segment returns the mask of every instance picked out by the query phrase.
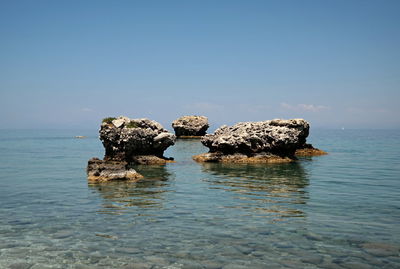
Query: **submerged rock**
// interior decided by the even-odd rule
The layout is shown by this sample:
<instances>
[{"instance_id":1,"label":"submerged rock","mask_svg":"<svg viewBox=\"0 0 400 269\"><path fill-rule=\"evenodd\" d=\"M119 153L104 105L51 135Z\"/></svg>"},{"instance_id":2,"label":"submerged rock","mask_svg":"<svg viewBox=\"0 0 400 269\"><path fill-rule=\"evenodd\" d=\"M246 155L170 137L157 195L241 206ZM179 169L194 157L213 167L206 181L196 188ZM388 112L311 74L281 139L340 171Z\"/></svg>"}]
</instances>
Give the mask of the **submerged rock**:
<instances>
[{"instance_id":1,"label":"submerged rock","mask_svg":"<svg viewBox=\"0 0 400 269\"><path fill-rule=\"evenodd\" d=\"M103 120L100 130L100 138L105 148L105 152L104 161L94 157L88 161L87 172L88 180L92 182L100 182L118 180L136 181L144 177L130 167L135 164L163 164L174 159L164 157L163 154L167 148L175 143L175 136L163 128L158 122L147 119L131 119L122 116L118 118L107 118Z\"/></svg>"},{"instance_id":2,"label":"submerged rock","mask_svg":"<svg viewBox=\"0 0 400 269\"><path fill-rule=\"evenodd\" d=\"M369 242L361 244L362 249L369 254L370 254L376 257L386 257L390 256L397 257L400 255L400 247L389 243L377 242Z\"/></svg>"},{"instance_id":3,"label":"submerged rock","mask_svg":"<svg viewBox=\"0 0 400 269\"><path fill-rule=\"evenodd\" d=\"M88 161L87 172L88 181L93 182L104 182L117 180L121 180L136 181L144 177L138 173L133 169L129 167L127 162L121 161L107 161L101 160L97 158L93 158Z\"/></svg>"},{"instance_id":4,"label":"submerged rock","mask_svg":"<svg viewBox=\"0 0 400 269\"><path fill-rule=\"evenodd\" d=\"M176 136L180 138L195 138L200 137L205 135L207 130L209 126L208 122L208 118L204 116L184 116L180 118L179 118L174 121L173 120L172 126L174 129Z\"/></svg>"},{"instance_id":5,"label":"submerged rock","mask_svg":"<svg viewBox=\"0 0 400 269\"><path fill-rule=\"evenodd\" d=\"M309 123L302 119L283 120L277 119L268 121L254 122L244 122L238 123L232 126L222 126L212 134L208 134L203 137L201 141L205 146L209 148L209 153L197 155L193 157L194 160L202 162L224 162L247 163L289 162L296 159L295 154L296 150L306 144L306 139L309 133Z\"/></svg>"}]
</instances>

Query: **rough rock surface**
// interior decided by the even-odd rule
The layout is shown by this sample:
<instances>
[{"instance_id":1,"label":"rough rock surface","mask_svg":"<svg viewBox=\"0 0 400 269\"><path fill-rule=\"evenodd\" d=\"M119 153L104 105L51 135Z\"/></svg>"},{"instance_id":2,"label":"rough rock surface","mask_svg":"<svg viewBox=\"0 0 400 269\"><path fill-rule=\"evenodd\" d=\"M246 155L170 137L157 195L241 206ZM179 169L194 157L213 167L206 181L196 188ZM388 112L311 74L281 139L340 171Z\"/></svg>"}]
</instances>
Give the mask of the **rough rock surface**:
<instances>
[{"instance_id":1,"label":"rough rock surface","mask_svg":"<svg viewBox=\"0 0 400 269\"><path fill-rule=\"evenodd\" d=\"M164 162L165 164L166 158L162 155L167 148L175 143L175 136L163 128L158 122L147 119L130 119L122 116L109 122L103 122L100 131L100 138L105 148L105 155L104 160L110 160L123 161L137 163L137 156L147 155L152 156L152 159L157 160L156 163Z\"/></svg>"},{"instance_id":2,"label":"rough rock surface","mask_svg":"<svg viewBox=\"0 0 400 269\"><path fill-rule=\"evenodd\" d=\"M203 136L205 135L207 130L209 126L208 122L208 118L204 116L184 116L180 118L179 118L174 121L173 120L172 126L174 129L176 136L179 137L183 138L188 137L193 138Z\"/></svg>"},{"instance_id":3,"label":"rough rock surface","mask_svg":"<svg viewBox=\"0 0 400 269\"><path fill-rule=\"evenodd\" d=\"M274 120L258 122L242 122L229 127L223 126L216 130L214 134L208 134L202 138L202 143L209 148L211 152L221 152L226 154L233 153L239 153L248 154L264 152L268 152L286 155L293 155L295 150L300 146L304 144L309 133L309 126L308 122L302 119L294 119L290 120Z\"/></svg>"},{"instance_id":4,"label":"rough rock surface","mask_svg":"<svg viewBox=\"0 0 400 269\"><path fill-rule=\"evenodd\" d=\"M209 148L209 153L201 154L193 157L194 160L206 162L256 162L260 163L275 162L286 162L295 160L295 151L300 147L306 143L306 138L309 133L309 123L303 119L276 120L257 122L243 122L230 126L223 126L218 129L212 134L208 134L203 137L201 141L205 146Z\"/></svg>"},{"instance_id":5,"label":"rough rock surface","mask_svg":"<svg viewBox=\"0 0 400 269\"><path fill-rule=\"evenodd\" d=\"M93 182L104 182L118 180L138 181L140 179L144 177L138 173L133 169L129 167L127 162L121 161L107 161L101 160L97 158L93 158L88 161L87 172L88 181Z\"/></svg>"},{"instance_id":6,"label":"rough rock surface","mask_svg":"<svg viewBox=\"0 0 400 269\"><path fill-rule=\"evenodd\" d=\"M132 164L164 164L172 159L165 158L163 154L166 148L175 143L175 136L167 131L157 122L147 119L131 119L122 116L118 118L108 118L104 119L99 132L101 140L105 149L105 153L104 160L93 158L88 161L87 172L89 182L101 182L117 180L121 180L136 181L143 177L133 169L131 167Z\"/></svg>"}]
</instances>

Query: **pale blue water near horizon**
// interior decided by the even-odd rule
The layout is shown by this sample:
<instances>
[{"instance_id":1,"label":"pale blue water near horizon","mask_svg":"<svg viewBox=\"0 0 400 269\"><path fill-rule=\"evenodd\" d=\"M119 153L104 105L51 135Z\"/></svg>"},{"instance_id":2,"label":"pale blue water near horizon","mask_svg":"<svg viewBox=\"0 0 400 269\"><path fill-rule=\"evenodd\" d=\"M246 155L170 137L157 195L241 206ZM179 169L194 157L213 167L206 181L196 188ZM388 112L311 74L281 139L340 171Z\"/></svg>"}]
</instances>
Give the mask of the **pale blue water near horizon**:
<instances>
[{"instance_id":1,"label":"pale blue water near horizon","mask_svg":"<svg viewBox=\"0 0 400 269\"><path fill-rule=\"evenodd\" d=\"M140 183L87 184L85 169L89 157L103 157L103 149L96 130L0 130L0 268L225 268L400 268L400 130L319 130L311 130L309 141L316 146L329 152L326 156L303 158L292 164L249 165L197 164L190 156L207 151L198 140L181 140L167 150L166 156L174 156L177 162L161 166L135 167L149 181ZM75 139L74 135L86 135L87 139Z\"/></svg>"}]
</instances>

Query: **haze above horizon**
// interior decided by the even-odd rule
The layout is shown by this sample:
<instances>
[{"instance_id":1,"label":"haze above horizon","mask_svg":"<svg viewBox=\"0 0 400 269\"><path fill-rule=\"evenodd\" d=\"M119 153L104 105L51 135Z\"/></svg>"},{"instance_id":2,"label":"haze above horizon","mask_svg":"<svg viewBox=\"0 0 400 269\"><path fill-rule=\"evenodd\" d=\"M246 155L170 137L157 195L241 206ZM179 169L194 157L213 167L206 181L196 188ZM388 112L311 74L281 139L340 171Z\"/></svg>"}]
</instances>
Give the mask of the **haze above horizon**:
<instances>
[{"instance_id":1,"label":"haze above horizon","mask_svg":"<svg viewBox=\"0 0 400 269\"><path fill-rule=\"evenodd\" d=\"M0 1L0 124L1 128L97 128L104 117L124 115L134 118L146 117L158 121L168 128L173 120L184 115L206 115L212 125L231 124L241 121L256 121L277 118L304 118L317 128L400 128L400 15L400 1L134 1Z\"/></svg>"}]
</instances>

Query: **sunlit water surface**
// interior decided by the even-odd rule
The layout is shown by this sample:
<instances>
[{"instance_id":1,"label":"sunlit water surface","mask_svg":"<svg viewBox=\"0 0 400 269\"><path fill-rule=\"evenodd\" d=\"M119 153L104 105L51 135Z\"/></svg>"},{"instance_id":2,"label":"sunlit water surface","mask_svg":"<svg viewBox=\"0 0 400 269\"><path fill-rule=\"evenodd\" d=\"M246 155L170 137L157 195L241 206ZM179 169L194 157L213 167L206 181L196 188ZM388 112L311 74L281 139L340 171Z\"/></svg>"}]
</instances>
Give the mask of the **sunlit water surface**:
<instances>
[{"instance_id":1,"label":"sunlit water surface","mask_svg":"<svg viewBox=\"0 0 400 269\"><path fill-rule=\"evenodd\" d=\"M198 164L191 160L190 156L207 151L198 140L180 140L165 153L175 158L177 162L162 166L135 167L147 179L144 183L129 183L87 184L85 171L88 158L103 156L103 149L95 131L22 131L1 130L0 138L0 268L38 269L47 268L318 268L400 268L400 131L336 130L313 130L309 141L330 153L326 156L303 158L292 164L249 165ZM87 139L75 139L74 135L87 135Z\"/></svg>"}]
</instances>

